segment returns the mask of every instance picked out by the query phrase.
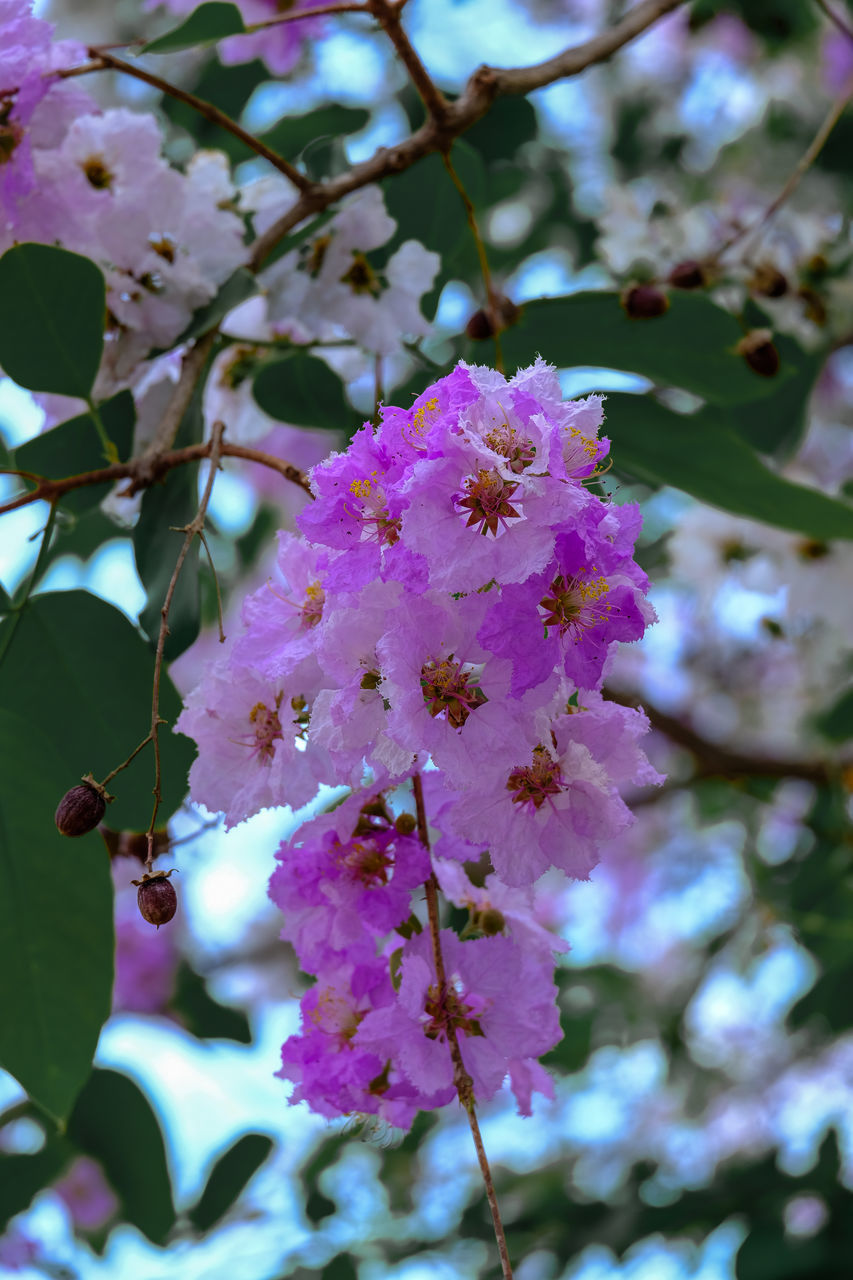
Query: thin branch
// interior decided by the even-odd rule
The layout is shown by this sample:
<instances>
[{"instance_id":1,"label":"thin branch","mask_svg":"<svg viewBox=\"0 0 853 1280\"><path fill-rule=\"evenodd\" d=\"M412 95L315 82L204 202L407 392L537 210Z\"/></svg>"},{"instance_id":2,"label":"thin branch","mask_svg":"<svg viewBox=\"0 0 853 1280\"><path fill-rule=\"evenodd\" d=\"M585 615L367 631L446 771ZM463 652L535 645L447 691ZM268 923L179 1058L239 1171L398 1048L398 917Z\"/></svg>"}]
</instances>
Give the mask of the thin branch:
<instances>
[{"instance_id":1,"label":"thin branch","mask_svg":"<svg viewBox=\"0 0 853 1280\"><path fill-rule=\"evenodd\" d=\"M490 1168L476 1114L473 1083L465 1067L452 1019L448 1019L445 1029L454 1069L454 1082L460 1102L466 1112L490 1209L504 1280L512 1280L513 1274L502 1221ZM432 873L425 885L430 935L440 1000L444 999L448 986L441 947L437 880ZM430 846L421 775L414 773L412 780L416 809L419 839L429 852Z\"/></svg>"},{"instance_id":2,"label":"thin branch","mask_svg":"<svg viewBox=\"0 0 853 1280\"><path fill-rule=\"evenodd\" d=\"M798 778L817 785L825 785L831 778L831 768L822 761L772 759L744 754L710 741L679 719L657 708L644 697L637 697L619 692L607 686L604 693L609 699L624 706L641 707L653 728L664 734L671 742L689 752L695 759L698 766L692 778L673 785L679 787L690 785L698 779L715 777L732 780L751 777L776 778ZM663 793L661 789L654 793L656 797ZM674 789L672 783L667 790Z\"/></svg>"},{"instance_id":3,"label":"thin branch","mask_svg":"<svg viewBox=\"0 0 853 1280\"><path fill-rule=\"evenodd\" d=\"M99 785L102 789L120 772L127 768L135 758L152 739L152 735L150 731L145 738L138 744L126 759L109 773L101 782Z\"/></svg>"},{"instance_id":4,"label":"thin branch","mask_svg":"<svg viewBox=\"0 0 853 1280\"><path fill-rule=\"evenodd\" d=\"M151 819L146 834L148 848L146 862L147 871L151 871L154 858L156 821L162 797L161 790L161 762L159 738L159 728L165 721L160 717L159 710L160 687L166 639L169 633L168 618L181 570L196 535L202 535L207 510L219 465L224 424L218 421L213 425L209 456L209 470L204 490L195 517L183 530L185 538L176 562L161 609L161 618L154 664L150 737L153 743L155 763L154 801Z\"/></svg>"},{"instance_id":5,"label":"thin branch","mask_svg":"<svg viewBox=\"0 0 853 1280\"><path fill-rule=\"evenodd\" d=\"M849 27L846 23L829 5L825 0L814 0L822 11L834 24L838 29L853 42L853 28Z\"/></svg>"},{"instance_id":6,"label":"thin branch","mask_svg":"<svg viewBox=\"0 0 853 1280\"><path fill-rule=\"evenodd\" d=\"M204 530L198 530L198 535L207 555L214 583L217 605L217 615L219 638L219 643L225 643L226 637L224 632L222 600L218 576L212 554Z\"/></svg>"},{"instance_id":7,"label":"thin branch","mask_svg":"<svg viewBox=\"0 0 853 1280\"><path fill-rule=\"evenodd\" d=\"M814 137L780 191L756 221L747 227L739 228L714 255L715 260L719 259L740 241L753 235L763 228L793 193L808 170L816 159L853 96L853 77L843 91L835 100L818 129Z\"/></svg>"},{"instance_id":8,"label":"thin branch","mask_svg":"<svg viewBox=\"0 0 853 1280\"><path fill-rule=\"evenodd\" d=\"M399 56L429 115L441 125L446 115L449 103L435 83L408 38L401 24L398 8L384 0L368 0L369 11L375 16L394 45Z\"/></svg>"},{"instance_id":9,"label":"thin branch","mask_svg":"<svg viewBox=\"0 0 853 1280\"><path fill-rule=\"evenodd\" d=\"M287 23L300 21L311 17L351 12L359 12L370 13L368 4L353 2L323 4L300 10L293 10L259 22L245 25L247 33L252 33Z\"/></svg>"},{"instance_id":10,"label":"thin branch","mask_svg":"<svg viewBox=\"0 0 853 1280\"><path fill-rule=\"evenodd\" d=\"M209 458L211 454L212 440L180 449L122 463L56 480L40 479L36 488L15 498L0 506L0 516L37 501L57 502L66 494L77 489L129 479L130 483L120 496L131 496L161 479L170 469ZM268 467L299 487L309 496L314 497L307 476L291 464L259 450L223 441L220 451L221 456L236 457ZM16 474L0 470L0 474Z\"/></svg>"},{"instance_id":11,"label":"thin branch","mask_svg":"<svg viewBox=\"0 0 853 1280\"><path fill-rule=\"evenodd\" d=\"M150 461L173 444L184 415L190 404L194 391L217 337L216 328L199 337L183 358L181 372L174 392L164 412L156 432L140 457L140 462Z\"/></svg>"},{"instance_id":12,"label":"thin branch","mask_svg":"<svg viewBox=\"0 0 853 1280\"><path fill-rule=\"evenodd\" d=\"M84 66L55 73L62 77L106 70L115 70L144 82L163 93L185 104L209 121L235 136L250 149L270 163L301 191L311 190L312 182L286 160L214 105L146 70L116 57L101 48L91 48L88 53L95 59Z\"/></svg>"},{"instance_id":13,"label":"thin branch","mask_svg":"<svg viewBox=\"0 0 853 1280\"><path fill-rule=\"evenodd\" d=\"M257 271L270 252L288 232L311 215L321 212L355 190L407 169L418 160L435 151L446 150L452 140L466 131L485 115L497 96L524 94L560 79L576 75L592 65L606 60L667 13L677 8L685 0L641 0L622 20L609 29L551 59L527 68L504 69L484 66L473 74L460 97L450 103L441 123L431 118L408 138L391 148L381 147L367 160L303 194L281 218L252 244L248 266Z\"/></svg>"}]
</instances>

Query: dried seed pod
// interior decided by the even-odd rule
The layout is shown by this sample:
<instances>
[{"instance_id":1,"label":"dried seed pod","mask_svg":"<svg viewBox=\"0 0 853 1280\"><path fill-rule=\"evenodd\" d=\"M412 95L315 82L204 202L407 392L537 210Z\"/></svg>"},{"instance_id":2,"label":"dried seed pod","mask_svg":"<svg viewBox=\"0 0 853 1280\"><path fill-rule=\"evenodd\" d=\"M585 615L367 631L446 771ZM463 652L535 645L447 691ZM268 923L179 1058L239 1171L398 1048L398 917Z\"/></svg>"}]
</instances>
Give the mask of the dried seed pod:
<instances>
[{"instance_id":1,"label":"dried seed pod","mask_svg":"<svg viewBox=\"0 0 853 1280\"><path fill-rule=\"evenodd\" d=\"M491 318L485 310L479 308L469 319L466 325L465 332L468 337L478 341L487 339L493 336L495 331Z\"/></svg>"},{"instance_id":2,"label":"dried seed pod","mask_svg":"<svg viewBox=\"0 0 853 1280\"><path fill-rule=\"evenodd\" d=\"M163 924L167 923L174 917L177 907L177 897L175 889L168 878L173 872L157 872L152 875L146 874L141 881L132 881L138 888L137 898L139 910L144 919L158 928Z\"/></svg>"},{"instance_id":3,"label":"dried seed pod","mask_svg":"<svg viewBox=\"0 0 853 1280\"><path fill-rule=\"evenodd\" d=\"M103 790L85 781L71 789L64 795L57 808L55 815L55 823L58 830L63 835L74 838L82 836L95 829L103 818L106 810L106 801Z\"/></svg>"},{"instance_id":4,"label":"dried seed pod","mask_svg":"<svg viewBox=\"0 0 853 1280\"><path fill-rule=\"evenodd\" d=\"M673 286L683 290L695 290L705 287L708 282L707 274L700 261L689 259L678 263L671 270L667 281Z\"/></svg>"},{"instance_id":5,"label":"dried seed pod","mask_svg":"<svg viewBox=\"0 0 853 1280\"><path fill-rule=\"evenodd\" d=\"M780 359L778 351L772 341L772 332L767 329L757 329L749 332L737 345L736 350L756 373L764 377L772 377L777 374L780 366Z\"/></svg>"},{"instance_id":6,"label":"dried seed pod","mask_svg":"<svg viewBox=\"0 0 853 1280\"><path fill-rule=\"evenodd\" d=\"M665 293L655 286L648 284L638 284L629 288L622 294L621 303L629 317L646 319L658 317L664 314L669 308L669 301Z\"/></svg>"}]
</instances>

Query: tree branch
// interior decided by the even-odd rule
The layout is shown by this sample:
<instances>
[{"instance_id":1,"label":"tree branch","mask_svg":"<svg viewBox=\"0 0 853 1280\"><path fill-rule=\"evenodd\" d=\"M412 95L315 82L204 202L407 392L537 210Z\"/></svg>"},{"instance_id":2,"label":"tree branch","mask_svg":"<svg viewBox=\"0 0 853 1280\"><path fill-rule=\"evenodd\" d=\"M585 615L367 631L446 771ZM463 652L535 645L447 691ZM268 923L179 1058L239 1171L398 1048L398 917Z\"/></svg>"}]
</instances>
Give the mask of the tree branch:
<instances>
[{"instance_id":1,"label":"tree branch","mask_svg":"<svg viewBox=\"0 0 853 1280\"><path fill-rule=\"evenodd\" d=\"M368 0L368 9L377 19L393 44L429 114L439 125L444 121L449 105L447 100L435 84L425 66L410 42L401 24L399 8L383 0Z\"/></svg>"},{"instance_id":2,"label":"tree branch","mask_svg":"<svg viewBox=\"0 0 853 1280\"><path fill-rule=\"evenodd\" d=\"M88 51L93 61L85 66L61 70L56 73L61 77L86 74L103 70L111 69L133 77L184 103L209 121L235 136L249 148L270 163L301 191L311 190L312 182L286 160L214 105L142 68L118 58L101 47L92 47Z\"/></svg>"},{"instance_id":3,"label":"tree branch","mask_svg":"<svg viewBox=\"0 0 853 1280\"><path fill-rule=\"evenodd\" d=\"M527 68L502 69L483 65L472 75L460 97L448 104L442 120L430 119L407 139L391 148L379 148L373 156L342 174L305 192L281 218L252 244L248 266L257 271L269 253L288 232L311 215L321 212L355 190L411 167L416 161L433 152L447 149L452 140L473 126L485 114L498 96L525 94L558 80L578 74L593 64L604 61L667 13L680 6L684 0L641 0L622 20L609 29L551 59Z\"/></svg>"},{"instance_id":4,"label":"tree branch","mask_svg":"<svg viewBox=\"0 0 853 1280\"><path fill-rule=\"evenodd\" d=\"M203 460L211 456L212 441L145 457L56 480L41 479L34 490L20 495L0 506L0 516L36 501L46 501L53 504L72 490L129 479L130 483L120 496L131 496L163 478L167 472L175 467ZM240 458L266 466L301 488L309 497L313 496L307 476L291 464L259 450L224 441L219 451L220 455ZM16 474L0 470L0 474Z\"/></svg>"}]
</instances>

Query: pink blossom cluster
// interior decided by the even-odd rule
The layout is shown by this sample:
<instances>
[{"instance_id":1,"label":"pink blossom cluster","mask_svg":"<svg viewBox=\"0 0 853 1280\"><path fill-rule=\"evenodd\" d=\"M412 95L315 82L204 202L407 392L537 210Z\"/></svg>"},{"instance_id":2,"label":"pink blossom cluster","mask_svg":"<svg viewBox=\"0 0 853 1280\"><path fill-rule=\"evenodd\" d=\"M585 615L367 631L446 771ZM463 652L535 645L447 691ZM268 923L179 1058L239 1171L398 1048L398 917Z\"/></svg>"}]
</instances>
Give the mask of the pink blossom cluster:
<instances>
[{"instance_id":1,"label":"pink blossom cluster","mask_svg":"<svg viewBox=\"0 0 853 1280\"><path fill-rule=\"evenodd\" d=\"M313 498L298 519L302 535L279 534L278 576L246 599L243 632L190 695L177 727L200 745L190 779L193 798L236 824L266 806L308 803L321 783L345 783L352 794L306 824L280 849L269 892L286 916L283 933L316 983L303 1000L303 1030L284 1045L282 1074L297 1084L293 1095L323 1114L369 1113L406 1128L417 1110L443 1105L455 1095L449 1039L456 1039L477 1100L492 1096L507 1076L525 1114L532 1090L549 1091L548 1077L536 1060L559 1040L552 953L563 945L536 921L532 885L550 867L586 879L603 845L632 822L619 788L659 781L638 743L648 726L643 713L608 701L600 691L616 643L638 639L652 618L645 575L632 557L641 519L636 505L615 506L591 490L609 446L597 433L603 419L601 397L564 403L554 371L540 360L512 377L461 363L407 408L384 407L378 428L366 423L345 450L312 469ZM442 930L445 982L439 978L433 940L423 922L424 887L433 877L470 918L464 937ZM434 853L427 846L423 814L399 813L403 785L418 776ZM471 878L487 852L494 874Z\"/></svg>"},{"instance_id":2,"label":"pink blossom cluster","mask_svg":"<svg viewBox=\"0 0 853 1280\"><path fill-rule=\"evenodd\" d=\"M152 348L171 346L186 327L195 309L208 302L245 257L244 223L234 210L235 193L225 155L199 150L182 173L161 155L163 137L154 115L121 109L101 110L76 78L59 79L58 70L86 62L86 48L73 41L52 42L52 25L32 16L30 0L0 0L0 253L21 239L59 245L93 259L103 270L107 285L108 319L105 354L96 394L105 396L124 384Z\"/></svg>"}]
</instances>

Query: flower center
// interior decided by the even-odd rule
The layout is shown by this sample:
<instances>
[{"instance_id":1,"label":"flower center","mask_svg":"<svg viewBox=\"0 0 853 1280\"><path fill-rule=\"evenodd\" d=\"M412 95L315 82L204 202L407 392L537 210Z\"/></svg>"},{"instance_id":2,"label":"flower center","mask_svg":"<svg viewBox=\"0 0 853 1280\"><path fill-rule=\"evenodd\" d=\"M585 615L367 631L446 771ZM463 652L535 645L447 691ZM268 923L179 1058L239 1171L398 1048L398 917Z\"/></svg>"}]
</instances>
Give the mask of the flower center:
<instances>
[{"instance_id":1,"label":"flower center","mask_svg":"<svg viewBox=\"0 0 853 1280\"><path fill-rule=\"evenodd\" d=\"M257 755L266 760L271 759L275 751L274 743L282 738L282 729L278 712L281 704L282 694L278 694L274 708L269 708L262 702L257 702L250 712L249 719L254 728L254 750Z\"/></svg>"},{"instance_id":2,"label":"flower center","mask_svg":"<svg viewBox=\"0 0 853 1280\"><path fill-rule=\"evenodd\" d=\"M353 878L360 881L367 887L388 884L394 864L394 859L387 841L384 846L374 839L368 838L363 840L353 840L347 846L342 846L339 861L351 874Z\"/></svg>"},{"instance_id":3,"label":"flower center","mask_svg":"<svg viewBox=\"0 0 853 1280\"><path fill-rule=\"evenodd\" d=\"M301 248L299 266L313 278L319 274L326 256L328 249L332 242L332 234L327 234L318 237L313 241Z\"/></svg>"},{"instance_id":4,"label":"flower center","mask_svg":"<svg viewBox=\"0 0 853 1280\"><path fill-rule=\"evenodd\" d=\"M558 628L561 634L568 634L575 640L580 639L583 631L604 621L612 606L605 601L609 591L609 585L603 576L588 577L584 569L573 575L557 575L552 582L548 593L539 601L539 607L545 611L544 626ZM592 574L596 573L596 567L592 565Z\"/></svg>"},{"instance_id":5,"label":"flower center","mask_svg":"<svg viewBox=\"0 0 853 1280\"><path fill-rule=\"evenodd\" d=\"M484 665L455 662L452 657L437 662L430 660L422 666L420 680L424 700L431 716L435 719L443 713L451 726L458 729L464 725L472 711L489 701L478 684Z\"/></svg>"},{"instance_id":6,"label":"flower center","mask_svg":"<svg viewBox=\"0 0 853 1280\"><path fill-rule=\"evenodd\" d=\"M364 254L354 251L352 264L348 270L341 278L341 283L348 284L353 292L358 295L366 294L377 296L381 291L381 286L377 276Z\"/></svg>"},{"instance_id":7,"label":"flower center","mask_svg":"<svg viewBox=\"0 0 853 1280\"><path fill-rule=\"evenodd\" d=\"M506 789L512 793L512 803L539 810L549 798L560 793L565 785L558 762L553 760L543 746L539 745L533 750L533 761L531 765L513 770L508 776Z\"/></svg>"},{"instance_id":8,"label":"flower center","mask_svg":"<svg viewBox=\"0 0 853 1280\"><path fill-rule=\"evenodd\" d=\"M82 163L82 169L89 183L96 189L109 189L113 181L113 175L106 165L102 157L96 155L90 157Z\"/></svg>"},{"instance_id":9,"label":"flower center","mask_svg":"<svg viewBox=\"0 0 853 1280\"><path fill-rule=\"evenodd\" d=\"M393 546L399 539L402 523L400 517L390 517L384 491L373 479L378 473L374 472L369 476L353 479L349 485L350 493L361 502L361 511L355 510L350 513L365 526L373 526L372 535L380 545Z\"/></svg>"},{"instance_id":10,"label":"flower center","mask_svg":"<svg viewBox=\"0 0 853 1280\"><path fill-rule=\"evenodd\" d=\"M465 527L476 526L478 532L485 536L490 532L496 537L499 527L506 529L508 520L520 517L521 513L512 506L509 500L519 486L517 482L507 481L495 470L483 470L465 479L466 497L456 497L457 505L470 511Z\"/></svg>"},{"instance_id":11,"label":"flower center","mask_svg":"<svg viewBox=\"0 0 853 1280\"><path fill-rule=\"evenodd\" d=\"M428 989L424 1006L426 1018L424 1025L424 1034L431 1040L446 1038L451 1028L469 1035L484 1036L483 1030L476 1016L471 1016L483 1011L475 1007L480 1002L470 997L465 997L451 985L440 986L436 984Z\"/></svg>"},{"instance_id":12,"label":"flower center","mask_svg":"<svg viewBox=\"0 0 853 1280\"><path fill-rule=\"evenodd\" d=\"M506 422L493 427L485 436L484 441L492 450L507 459L510 470L517 474L521 474L536 458L536 448L530 439L523 439L515 428Z\"/></svg>"},{"instance_id":13,"label":"flower center","mask_svg":"<svg viewBox=\"0 0 853 1280\"><path fill-rule=\"evenodd\" d=\"M300 610L302 622L302 626L306 629L314 628L320 621L322 616L325 600L325 594L317 579L306 587L305 600Z\"/></svg>"}]
</instances>

